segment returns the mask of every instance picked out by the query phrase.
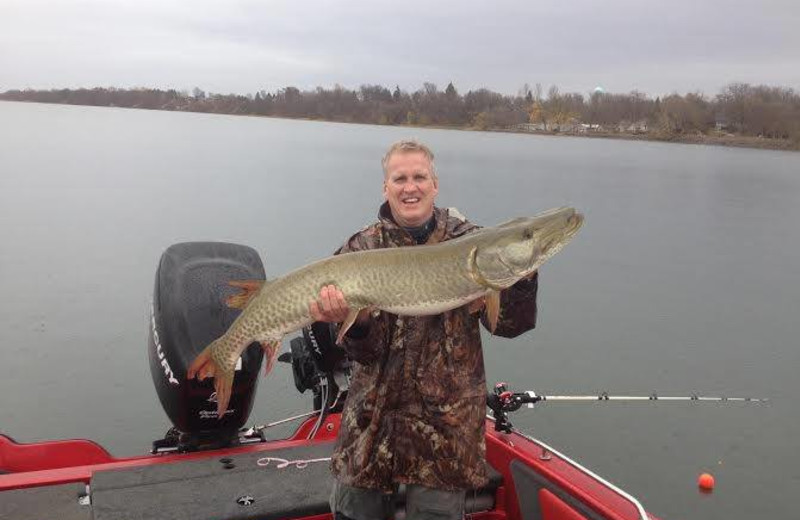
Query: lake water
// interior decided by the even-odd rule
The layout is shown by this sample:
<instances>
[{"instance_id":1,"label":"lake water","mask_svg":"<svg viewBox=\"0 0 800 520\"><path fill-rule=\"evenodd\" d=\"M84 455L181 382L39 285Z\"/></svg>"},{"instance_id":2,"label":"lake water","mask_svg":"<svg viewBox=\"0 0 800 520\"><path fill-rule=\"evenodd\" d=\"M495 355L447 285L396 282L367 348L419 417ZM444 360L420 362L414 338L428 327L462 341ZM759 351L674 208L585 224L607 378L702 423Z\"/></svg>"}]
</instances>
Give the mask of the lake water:
<instances>
[{"instance_id":1,"label":"lake water","mask_svg":"<svg viewBox=\"0 0 800 520\"><path fill-rule=\"evenodd\" d=\"M435 149L440 177L440 206L456 206L473 221L487 225L561 205L575 206L587 216L584 228L572 243L541 270L538 329L514 340L485 337L488 379L544 394L590 393L684 395L693 394L768 397L770 404L622 403L549 404L515 414L513 424L555 446L641 499L647 509L663 518L699 519L796 518L800 476L800 339L800 153L637 142L337 124L258 118L0 102L0 430L20 441L76 437L93 438L117 455L142 454L169 426L153 388L146 352L148 311L159 255L172 243L199 240L233 241L259 250L270 277L330 254L352 232L373 221L381 196L380 156L392 141L416 136ZM261 385L250 423L263 423L309 410L311 398L296 393L288 365L281 364ZM717 477L717 490L708 496L697 492L696 477L707 470Z\"/></svg>"}]
</instances>

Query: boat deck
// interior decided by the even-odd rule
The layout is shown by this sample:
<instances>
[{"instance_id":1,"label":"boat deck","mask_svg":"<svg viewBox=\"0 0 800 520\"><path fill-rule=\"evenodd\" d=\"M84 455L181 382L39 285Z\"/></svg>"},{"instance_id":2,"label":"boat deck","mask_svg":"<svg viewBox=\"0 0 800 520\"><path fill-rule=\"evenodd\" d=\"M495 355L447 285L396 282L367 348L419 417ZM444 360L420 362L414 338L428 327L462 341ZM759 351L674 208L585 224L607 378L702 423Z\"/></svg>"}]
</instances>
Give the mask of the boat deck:
<instances>
[{"instance_id":1,"label":"boat deck","mask_svg":"<svg viewBox=\"0 0 800 520\"><path fill-rule=\"evenodd\" d=\"M94 472L89 483L90 500L85 500L86 485L75 483L14 490L0 493L0 510L5 520L18 520L34 518L56 518L60 520L152 520L164 518L194 520L263 520L308 517L330 514L328 501L332 480L327 459L332 451L333 443L327 442L312 445L234 455L188 460L170 463ZM500 474L493 470L490 485L469 495L467 506L469 512L488 511L494 507L495 494L502 481ZM402 506L402 491L398 507Z\"/></svg>"},{"instance_id":2,"label":"boat deck","mask_svg":"<svg viewBox=\"0 0 800 520\"><path fill-rule=\"evenodd\" d=\"M329 416L324 428L315 430L316 417L307 418L292 438L210 451L175 453L117 459L92 441L72 440L20 444L0 434L0 469L11 473L0 475L0 518L6 520L49 518L60 520L151 520L167 518L183 520L255 520L284 519L331 520L328 499L332 484L329 463L340 417L336 414ZM466 507L470 520L653 520L635 498L544 443L517 432L507 434L494 431L493 422L487 420L486 457L490 467L490 482L487 487L467 493ZM404 498L402 487L395 508L395 520L404 520Z\"/></svg>"}]
</instances>

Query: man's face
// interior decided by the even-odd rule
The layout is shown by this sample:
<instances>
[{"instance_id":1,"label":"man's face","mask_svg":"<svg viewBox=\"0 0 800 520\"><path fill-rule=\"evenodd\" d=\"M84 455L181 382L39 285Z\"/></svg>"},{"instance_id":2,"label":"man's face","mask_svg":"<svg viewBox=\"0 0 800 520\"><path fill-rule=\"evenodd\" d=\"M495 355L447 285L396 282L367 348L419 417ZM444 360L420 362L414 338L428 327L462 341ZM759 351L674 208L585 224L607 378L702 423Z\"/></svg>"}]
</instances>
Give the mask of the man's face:
<instances>
[{"instance_id":1,"label":"man's face","mask_svg":"<svg viewBox=\"0 0 800 520\"><path fill-rule=\"evenodd\" d=\"M438 193L438 182L434 176L430 162L423 152L409 152L405 153L395 153L391 155L386 165L384 188L384 196L388 203L395 221L403 227L414 227L422 225L432 216L435 197Z\"/></svg>"}]
</instances>

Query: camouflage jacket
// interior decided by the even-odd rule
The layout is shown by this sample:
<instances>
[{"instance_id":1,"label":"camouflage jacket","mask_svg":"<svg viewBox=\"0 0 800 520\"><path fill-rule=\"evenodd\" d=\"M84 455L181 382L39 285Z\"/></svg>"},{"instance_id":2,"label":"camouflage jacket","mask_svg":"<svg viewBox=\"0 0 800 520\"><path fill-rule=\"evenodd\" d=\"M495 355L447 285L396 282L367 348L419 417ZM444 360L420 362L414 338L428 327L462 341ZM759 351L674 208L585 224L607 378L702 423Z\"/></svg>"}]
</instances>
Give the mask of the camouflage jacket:
<instances>
[{"instance_id":1,"label":"camouflage jacket","mask_svg":"<svg viewBox=\"0 0 800 520\"><path fill-rule=\"evenodd\" d=\"M402 317L384 312L373 314L370 324L348 332L343 345L354 364L351 382L331 465L334 475L342 482L351 486L391 491L395 484L410 483L446 490L478 488L486 483L485 444L486 384L479 321L486 323L485 312L471 314L465 306L436 316ZM535 327L537 280L535 276L501 292L501 316L494 334L512 338ZM416 245L414 239L391 219L388 205L381 206L378 222L353 235L336 254L378 248ZM435 228L427 242L431 244L458 237L479 228L454 212L435 207Z\"/></svg>"}]
</instances>

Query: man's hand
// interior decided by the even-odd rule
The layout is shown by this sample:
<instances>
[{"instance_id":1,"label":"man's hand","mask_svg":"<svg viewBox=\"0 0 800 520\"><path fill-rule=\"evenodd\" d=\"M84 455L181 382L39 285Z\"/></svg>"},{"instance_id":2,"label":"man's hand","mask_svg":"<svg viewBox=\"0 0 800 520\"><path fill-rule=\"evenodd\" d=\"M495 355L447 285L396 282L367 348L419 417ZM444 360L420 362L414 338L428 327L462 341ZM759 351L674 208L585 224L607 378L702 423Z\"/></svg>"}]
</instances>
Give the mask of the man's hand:
<instances>
[{"instance_id":1,"label":"man's hand","mask_svg":"<svg viewBox=\"0 0 800 520\"><path fill-rule=\"evenodd\" d=\"M344 321L350 312L350 309L341 290L333 285L323 286L320 292L318 301L311 300L309 303L309 308L312 318L316 321L331 323L340 323ZM356 324L365 324L369 317L369 309L364 309L359 314L356 320Z\"/></svg>"}]
</instances>

